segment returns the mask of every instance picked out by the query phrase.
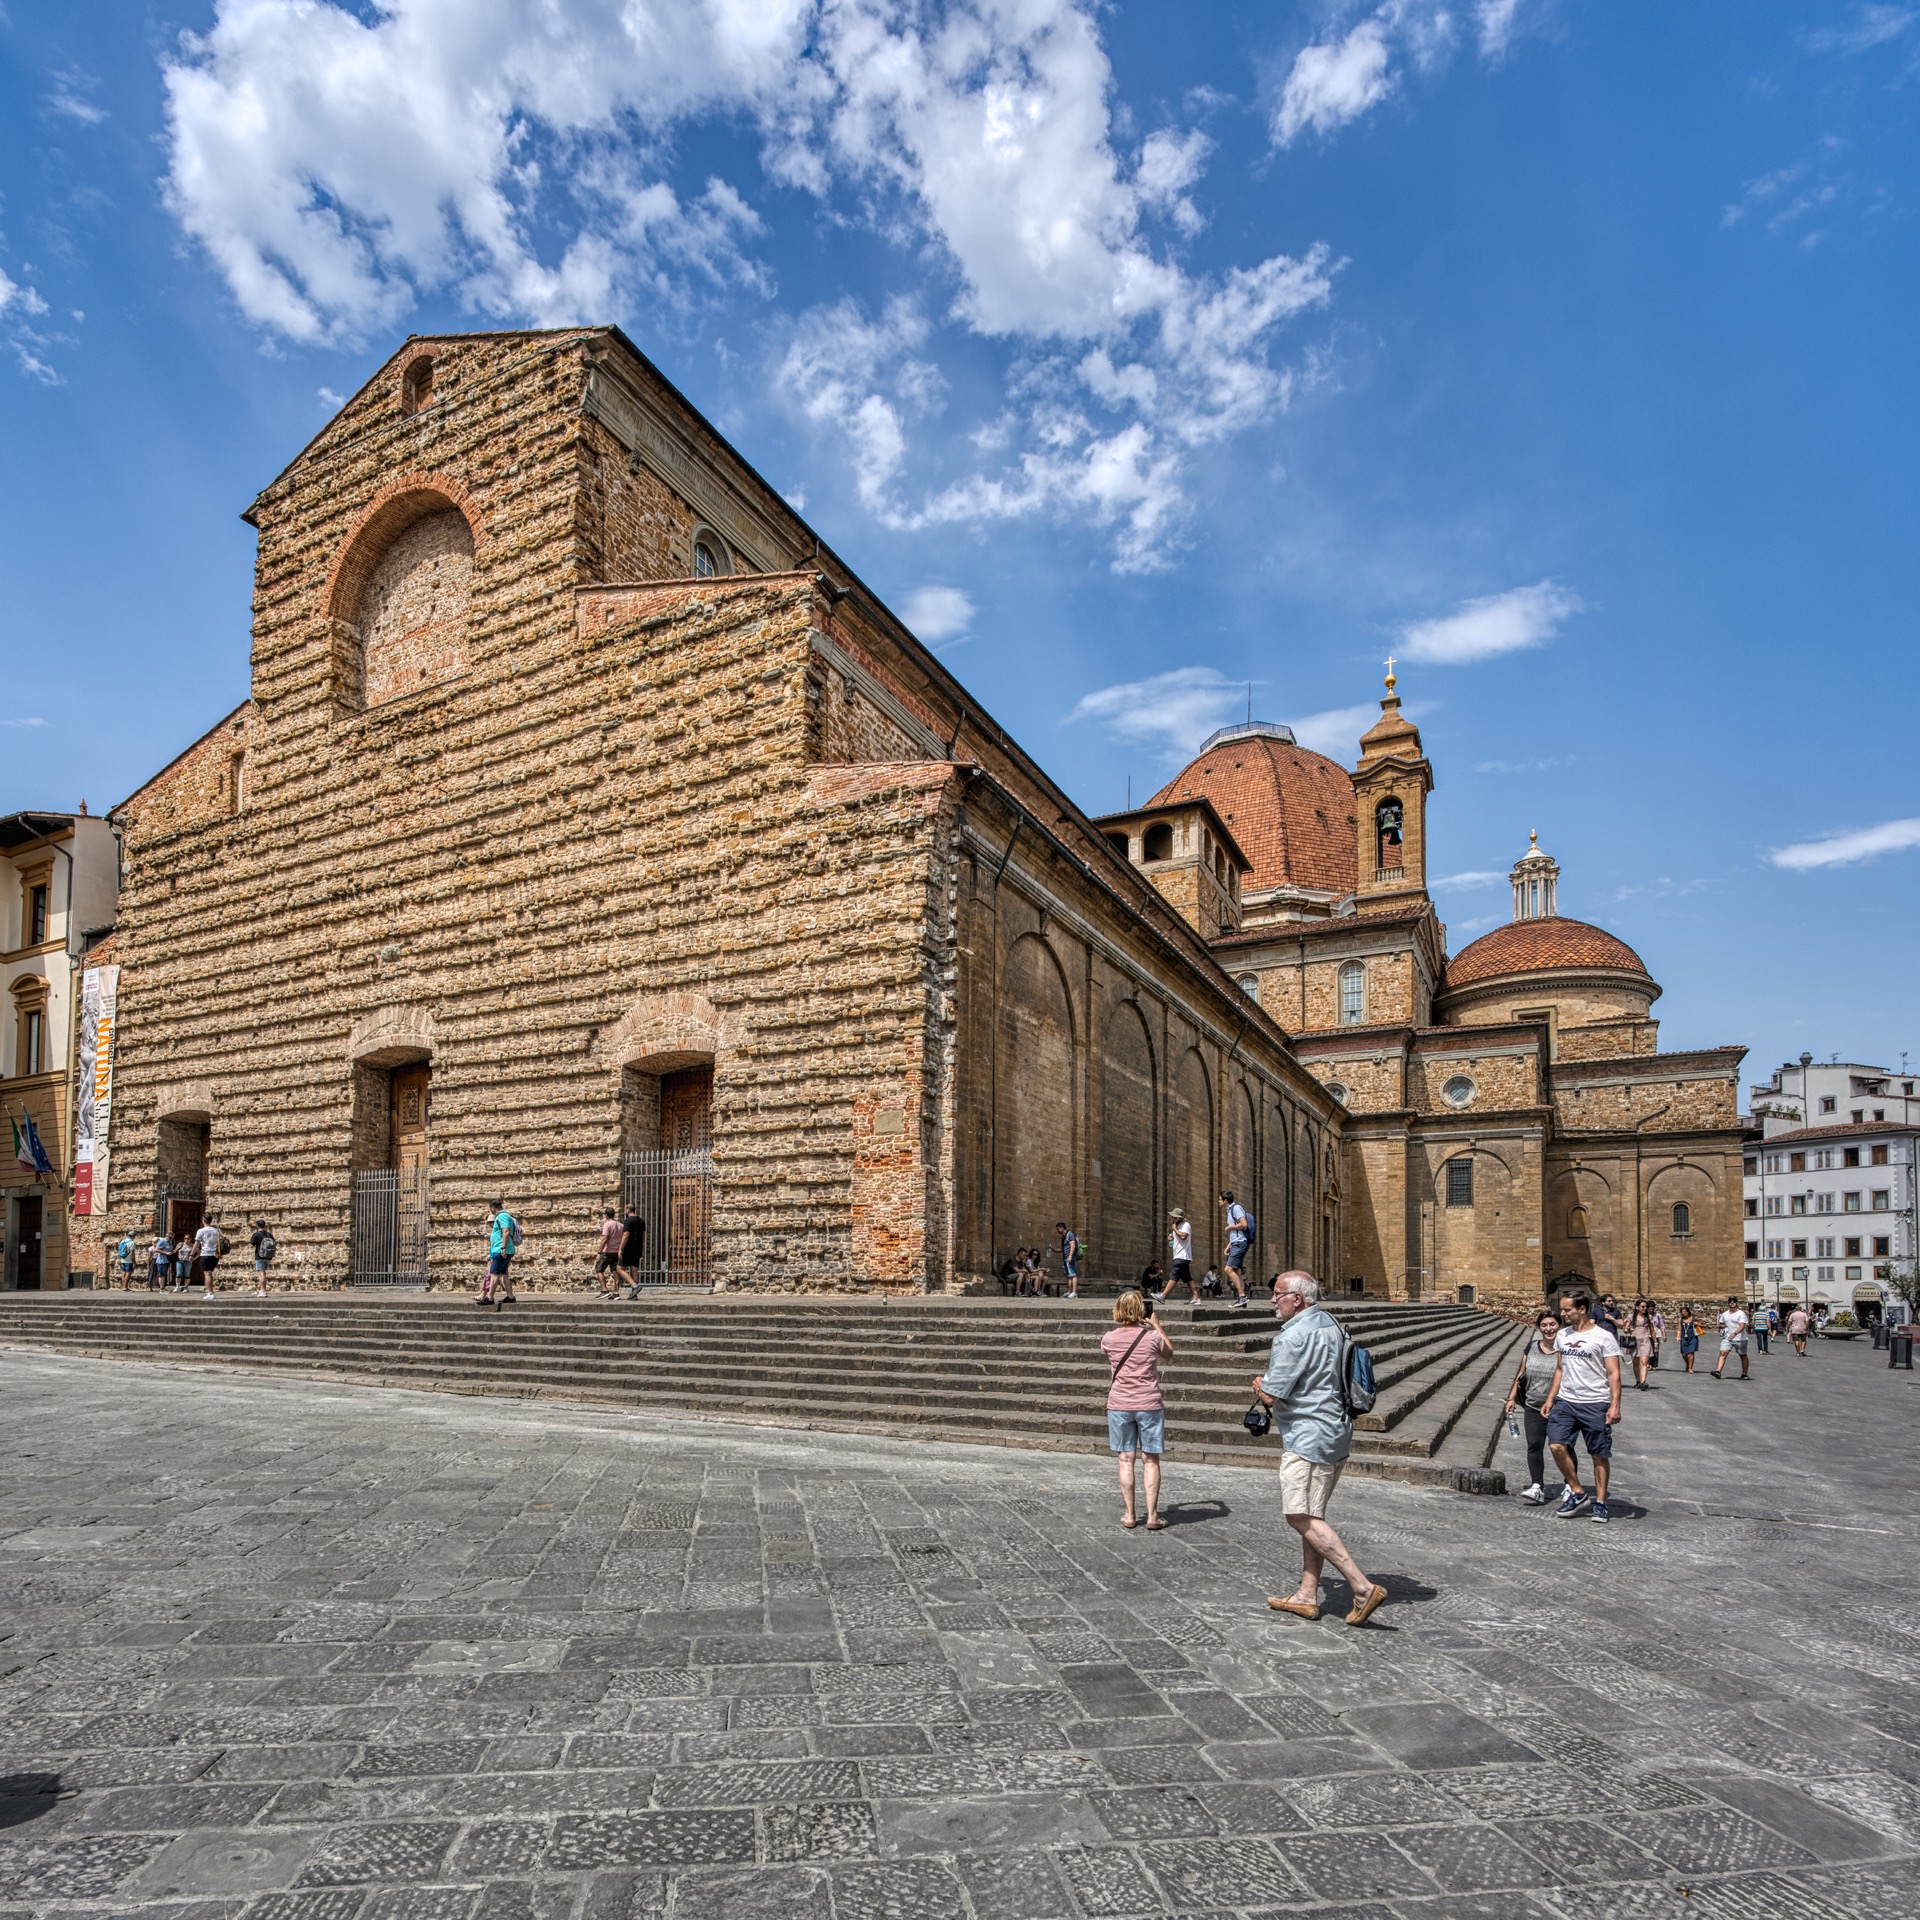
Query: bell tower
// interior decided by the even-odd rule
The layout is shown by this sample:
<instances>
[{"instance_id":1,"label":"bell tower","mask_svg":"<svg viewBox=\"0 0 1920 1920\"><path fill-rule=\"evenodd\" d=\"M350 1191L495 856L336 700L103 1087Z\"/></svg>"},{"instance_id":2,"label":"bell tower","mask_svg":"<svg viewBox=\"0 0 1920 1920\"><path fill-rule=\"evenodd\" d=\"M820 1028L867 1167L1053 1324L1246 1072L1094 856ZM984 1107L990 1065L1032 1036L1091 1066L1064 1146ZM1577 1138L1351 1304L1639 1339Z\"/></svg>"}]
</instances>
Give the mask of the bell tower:
<instances>
[{"instance_id":1,"label":"bell tower","mask_svg":"<svg viewBox=\"0 0 1920 1920\"><path fill-rule=\"evenodd\" d=\"M1361 737L1361 756L1353 776L1356 806L1357 858L1356 911L1362 915L1398 909L1427 901L1425 869L1425 800L1433 785L1430 764L1424 755L1418 728L1402 713L1393 661L1389 656L1380 719Z\"/></svg>"}]
</instances>

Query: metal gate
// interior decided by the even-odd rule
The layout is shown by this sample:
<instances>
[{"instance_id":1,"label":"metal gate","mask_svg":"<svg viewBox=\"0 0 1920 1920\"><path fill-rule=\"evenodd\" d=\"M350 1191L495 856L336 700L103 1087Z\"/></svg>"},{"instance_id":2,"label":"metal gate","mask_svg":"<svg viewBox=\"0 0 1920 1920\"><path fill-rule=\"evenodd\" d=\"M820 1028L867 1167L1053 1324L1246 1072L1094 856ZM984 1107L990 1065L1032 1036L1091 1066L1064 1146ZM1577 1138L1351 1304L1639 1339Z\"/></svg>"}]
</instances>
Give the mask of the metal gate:
<instances>
[{"instance_id":1,"label":"metal gate","mask_svg":"<svg viewBox=\"0 0 1920 1920\"><path fill-rule=\"evenodd\" d=\"M680 1153L650 1152L626 1153L622 1159L622 1194L624 1211L638 1213L646 1228L639 1277L641 1285L713 1286L712 1239L713 1160L708 1151Z\"/></svg>"},{"instance_id":2,"label":"metal gate","mask_svg":"<svg viewBox=\"0 0 1920 1920\"><path fill-rule=\"evenodd\" d=\"M396 1171L385 1169L356 1172L353 1176L350 1239L350 1284L428 1287L428 1170L420 1167Z\"/></svg>"}]
</instances>

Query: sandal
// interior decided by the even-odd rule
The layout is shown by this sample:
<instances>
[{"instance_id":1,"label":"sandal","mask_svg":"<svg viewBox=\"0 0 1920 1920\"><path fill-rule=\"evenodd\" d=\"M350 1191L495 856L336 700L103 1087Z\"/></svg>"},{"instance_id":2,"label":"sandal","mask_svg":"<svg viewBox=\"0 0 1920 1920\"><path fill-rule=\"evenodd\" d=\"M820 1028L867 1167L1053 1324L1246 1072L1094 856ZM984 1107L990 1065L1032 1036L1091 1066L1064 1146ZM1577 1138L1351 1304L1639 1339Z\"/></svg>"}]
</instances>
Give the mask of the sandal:
<instances>
[{"instance_id":1,"label":"sandal","mask_svg":"<svg viewBox=\"0 0 1920 1920\"><path fill-rule=\"evenodd\" d=\"M1156 1517L1148 1520L1145 1524L1147 1530L1165 1530L1168 1524L1164 1519Z\"/></svg>"},{"instance_id":2,"label":"sandal","mask_svg":"<svg viewBox=\"0 0 1920 1920\"><path fill-rule=\"evenodd\" d=\"M1134 1517L1130 1516L1125 1516L1121 1523L1122 1527L1129 1530L1135 1529L1138 1523Z\"/></svg>"}]
</instances>

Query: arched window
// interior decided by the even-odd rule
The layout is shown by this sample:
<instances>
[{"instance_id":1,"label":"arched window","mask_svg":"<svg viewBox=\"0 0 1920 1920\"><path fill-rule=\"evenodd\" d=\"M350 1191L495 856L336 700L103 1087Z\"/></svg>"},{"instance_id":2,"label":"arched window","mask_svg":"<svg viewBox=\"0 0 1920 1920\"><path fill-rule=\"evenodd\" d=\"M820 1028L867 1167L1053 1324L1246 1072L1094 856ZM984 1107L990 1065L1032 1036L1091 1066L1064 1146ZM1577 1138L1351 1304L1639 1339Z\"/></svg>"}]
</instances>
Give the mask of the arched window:
<instances>
[{"instance_id":1,"label":"arched window","mask_svg":"<svg viewBox=\"0 0 1920 1920\"><path fill-rule=\"evenodd\" d=\"M1472 1208L1474 1204L1473 1163L1471 1157L1461 1156L1448 1161L1445 1166L1445 1205L1450 1208Z\"/></svg>"},{"instance_id":2,"label":"arched window","mask_svg":"<svg viewBox=\"0 0 1920 1920\"><path fill-rule=\"evenodd\" d=\"M1164 861L1172 857L1174 844L1172 826L1165 822L1158 822L1147 827L1143 839L1143 859L1148 862Z\"/></svg>"},{"instance_id":3,"label":"arched window","mask_svg":"<svg viewBox=\"0 0 1920 1920\"><path fill-rule=\"evenodd\" d=\"M434 385L435 365L431 355L420 355L405 368L402 380L401 401L403 413L412 414L420 410L432 395Z\"/></svg>"},{"instance_id":4,"label":"arched window","mask_svg":"<svg viewBox=\"0 0 1920 1920\"><path fill-rule=\"evenodd\" d=\"M1381 869L1400 868L1403 863L1403 807L1399 799L1391 797L1380 802L1376 810L1377 866Z\"/></svg>"},{"instance_id":5,"label":"arched window","mask_svg":"<svg viewBox=\"0 0 1920 1920\"><path fill-rule=\"evenodd\" d=\"M1123 832L1116 832L1105 833L1105 839L1121 859L1126 860L1131 856L1128 836Z\"/></svg>"},{"instance_id":6,"label":"arched window","mask_svg":"<svg viewBox=\"0 0 1920 1920\"><path fill-rule=\"evenodd\" d=\"M1243 992L1250 997L1257 999L1259 987L1258 976L1250 973L1240 976L1237 983Z\"/></svg>"},{"instance_id":7,"label":"arched window","mask_svg":"<svg viewBox=\"0 0 1920 1920\"><path fill-rule=\"evenodd\" d=\"M1671 1208L1672 1233L1675 1238L1688 1237L1691 1232L1691 1216L1689 1203L1677 1202Z\"/></svg>"},{"instance_id":8,"label":"arched window","mask_svg":"<svg viewBox=\"0 0 1920 1920\"><path fill-rule=\"evenodd\" d=\"M1360 961L1351 961L1341 966L1338 977L1339 995L1339 1016L1341 1024L1363 1024L1366 1016L1365 993L1365 967Z\"/></svg>"},{"instance_id":9,"label":"arched window","mask_svg":"<svg viewBox=\"0 0 1920 1920\"><path fill-rule=\"evenodd\" d=\"M715 550L709 542L702 540L696 542L693 549L693 566L695 575L704 578L718 577L722 570Z\"/></svg>"},{"instance_id":10,"label":"arched window","mask_svg":"<svg viewBox=\"0 0 1920 1920\"><path fill-rule=\"evenodd\" d=\"M1589 1237L1589 1223L1588 1210L1582 1205L1576 1205L1571 1208L1568 1218L1568 1237L1574 1239L1585 1239Z\"/></svg>"}]
</instances>

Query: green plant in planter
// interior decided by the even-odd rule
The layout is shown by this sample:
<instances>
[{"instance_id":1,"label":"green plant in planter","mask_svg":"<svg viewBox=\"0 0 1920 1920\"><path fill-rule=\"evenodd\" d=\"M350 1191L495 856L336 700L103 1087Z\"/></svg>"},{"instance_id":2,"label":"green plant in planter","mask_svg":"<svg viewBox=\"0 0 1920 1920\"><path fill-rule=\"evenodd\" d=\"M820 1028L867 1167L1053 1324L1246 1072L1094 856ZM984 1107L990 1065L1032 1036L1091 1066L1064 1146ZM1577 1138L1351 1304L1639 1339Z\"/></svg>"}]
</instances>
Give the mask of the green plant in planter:
<instances>
[{"instance_id":1,"label":"green plant in planter","mask_svg":"<svg viewBox=\"0 0 1920 1920\"><path fill-rule=\"evenodd\" d=\"M1825 1331L1828 1338L1852 1339L1859 1333L1860 1329L1856 1316L1850 1311L1843 1310L1830 1316Z\"/></svg>"}]
</instances>

